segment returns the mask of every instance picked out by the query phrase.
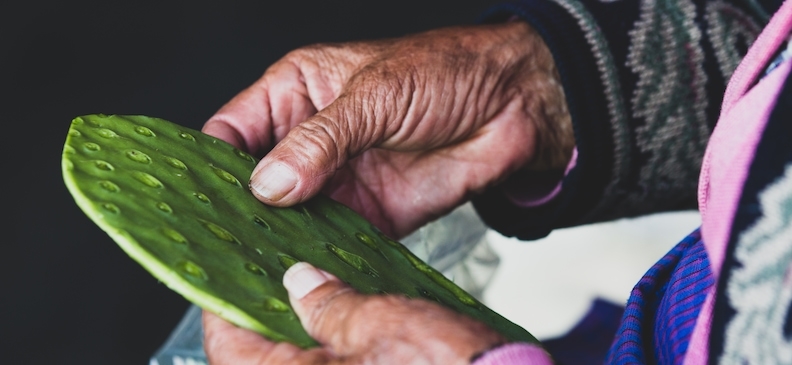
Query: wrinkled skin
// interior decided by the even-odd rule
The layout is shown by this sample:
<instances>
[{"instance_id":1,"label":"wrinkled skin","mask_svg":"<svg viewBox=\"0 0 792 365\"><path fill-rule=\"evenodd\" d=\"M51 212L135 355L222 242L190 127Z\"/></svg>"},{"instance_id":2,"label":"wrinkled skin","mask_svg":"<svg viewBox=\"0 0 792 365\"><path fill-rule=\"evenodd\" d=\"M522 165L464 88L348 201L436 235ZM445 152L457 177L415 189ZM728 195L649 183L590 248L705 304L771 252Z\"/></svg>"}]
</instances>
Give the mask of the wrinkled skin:
<instances>
[{"instance_id":1,"label":"wrinkled skin","mask_svg":"<svg viewBox=\"0 0 792 365\"><path fill-rule=\"evenodd\" d=\"M562 89L550 53L536 33L522 21L502 24L446 28L390 40L317 45L295 50L271 66L260 79L221 108L202 130L263 158L249 180L253 193L265 204L288 207L322 192L351 207L392 237L402 237L468 200L471 196L503 181L517 170L561 169L568 163L574 142ZM321 348L303 351L289 344L274 344L249 331L234 327L211 314L205 314L206 351L214 364L312 364L316 363L349 364L465 364L471 355L503 339L482 324L425 301L392 296L362 296L332 280L302 300L291 299L294 306L310 308L297 313L308 331L322 344ZM316 310L333 316L315 315Z\"/></svg>"},{"instance_id":2,"label":"wrinkled skin","mask_svg":"<svg viewBox=\"0 0 792 365\"><path fill-rule=\"evenodd\" d=\"M424 224L447 213L477 193L493 185L520 168L565 167L574 144L562 92L549 52L536 34L522 22L497 25L441 29L393 40L314 46L295 50L270 67L263 77L224 106L205 124L204 131L259 156L269 151L251 176L251 185L261 201L274 206L291 206L322 191L357 211L389 235L401 238ZM282 186L262 195L260 186ZM274 166L276 174L263 171Z\"/></svg>"}]
</instances>

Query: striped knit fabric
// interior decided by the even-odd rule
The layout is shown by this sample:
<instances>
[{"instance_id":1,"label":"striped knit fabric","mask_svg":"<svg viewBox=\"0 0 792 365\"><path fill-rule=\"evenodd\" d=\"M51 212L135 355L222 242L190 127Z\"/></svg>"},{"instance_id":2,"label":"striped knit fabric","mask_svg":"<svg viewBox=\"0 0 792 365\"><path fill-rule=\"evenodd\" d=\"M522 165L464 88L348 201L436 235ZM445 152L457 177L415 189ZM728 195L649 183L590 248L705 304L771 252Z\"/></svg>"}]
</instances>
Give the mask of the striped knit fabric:
<instances>
[{"instance_id":1,"label":"striped knit fabric","mask_svg":"<svg viewBox=\"0 0 792 365\"><path fill-rule=\"evenodd\" d=\"M515 185L529 186L519 179L530 173L515 174L507 181L474 197L473 204L484 222L504 235L530 241L548 235L553 229L652 213L696 208L696 192L700 167L707 141L718 117L726 82L764 23L774 0L666 0L644 1L580 0L513 0L493 7L483 14L481 21L490 23L507 21L515 16L530 24L542 38L551 52L560 76L573 126L578 156L575 165L563 179L561 191L544 204L533 206L514 204Z\"/></svg>"},{"instance_id":2,"label":"striped knit fabric","mask_svg":"<svg viewBox=\"0 0 792 365\"><path fill-rule=\"evenodd\" d=\"M659 364L681 364L699 312L708 292L715 282L711 274L705 247L699 239L687 249L675 270L666 288L666 292L660 303L655 321L656 325L654 344L657 352L656 354Z\"/></svg>"},{"instance_id":3,"label":"striped knit fabric","mask_svg":"<svg viewBox=\"0 0 792 365\"><path fill-rule=\"evenodd\" d=\"M697 317L706 295L713 283L706 252L701 239L700 231L696 230L684 239L650 269L634 288L628 301L619 331L609 353L606 364L681 364Z\"/></svg>"}]
</instances>

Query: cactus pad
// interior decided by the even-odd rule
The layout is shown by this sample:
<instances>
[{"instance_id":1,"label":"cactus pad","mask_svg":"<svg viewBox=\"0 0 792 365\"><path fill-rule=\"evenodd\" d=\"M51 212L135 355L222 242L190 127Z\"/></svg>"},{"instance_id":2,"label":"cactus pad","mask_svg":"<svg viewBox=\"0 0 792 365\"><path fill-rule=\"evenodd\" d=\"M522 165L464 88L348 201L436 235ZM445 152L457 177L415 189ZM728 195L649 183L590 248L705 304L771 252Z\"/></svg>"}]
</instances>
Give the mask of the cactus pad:
<instances>
[{"instance_id":1,"label":"cactus pad","mask_svg":"<svg viewBox=\"0 0 792 365\"><path fill-rule=\"evenodd\" d=\"M139 116L86 115L73 120L64 146L62 164L64 181L79 207L131 257L155 277L188 300L238 325L255 331L274 341L287 341L305 348L317 345L306 333L290 306L287 293L281 282L285 270L295 262L305 261L333 274L363 293L388 293L432 300L484 322L511 340L537 342L528 332L494 312L412 254L406 247L387 237L351 209L326 197L318 196L303 204L288 208L269 207L260 202L248 191L247 180L257 162L253 157L214 137L161 119Z\"/></svg>"}]
</instances>

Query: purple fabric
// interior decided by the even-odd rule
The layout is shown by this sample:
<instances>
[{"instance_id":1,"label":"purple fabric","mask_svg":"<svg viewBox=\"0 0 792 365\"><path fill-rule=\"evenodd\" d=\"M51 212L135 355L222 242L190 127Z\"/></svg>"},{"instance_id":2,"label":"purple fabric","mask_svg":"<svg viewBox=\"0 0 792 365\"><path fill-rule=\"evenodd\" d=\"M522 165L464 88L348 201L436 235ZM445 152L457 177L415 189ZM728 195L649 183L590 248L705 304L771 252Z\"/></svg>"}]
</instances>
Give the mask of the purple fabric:
<instances>
[{"instance_id":1,"label":"purple fabric","mask_svg":"<svg viewBox=\"0 0 792 365\"><path fill-rule=\"evenodd\" d=\"M700 309L706 298L706 294L714 284L714 278L710 271L706 249L700 238L697 242L688 247L674 271L668 285L664 288L665 292L659 306L655 321L654 342L658 363L665 364L682 364Z\"/></svg>"},{"instance_id":2,"label":"purple fabric","mask_svg":"<svg viewBox=\"0 0 792 365\"><path fill-rule=\"evenodd\" d=\"M606 363L611 364L661 364L682 363L699 311L713 282L705 249L701 239L700 231L696 230L684 239L650 269L634 288L627 303L621 325L607 357Z\"/></svg>"},{"instance_id":3,"label":"purple fabric","mask_svg":"<svg viewBox=\"0 0 792 365\"><path fill-rule=\"evenodd\" d=\"M543 345L551 355L556 365L599 365L603 363L615 334L619 328L620 322L624 312L624 306L600 299L596 299L585 316L572 330L560 337L541 341Z\"/></svg>"}]
</instances>

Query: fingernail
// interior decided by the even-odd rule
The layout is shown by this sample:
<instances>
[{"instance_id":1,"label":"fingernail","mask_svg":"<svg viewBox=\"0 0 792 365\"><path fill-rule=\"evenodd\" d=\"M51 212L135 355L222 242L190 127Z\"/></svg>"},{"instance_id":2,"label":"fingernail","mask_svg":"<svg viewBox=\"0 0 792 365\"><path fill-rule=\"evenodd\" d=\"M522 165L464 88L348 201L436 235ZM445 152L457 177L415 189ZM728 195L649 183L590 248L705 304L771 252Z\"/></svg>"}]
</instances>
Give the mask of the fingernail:
<instances>
[{"instance_id":1,"label":"fingernail","mask_svg":"<svg viewBox=\"0 0 792 365\"><path fill-rule=\"evenodd\" d=\"M256 172L252 178L250 183L251 187L258 194L269 200L274 201L279 200L295 188L297 181L297 177L291 169L279 163L273 163Z\"/></svg>"},{"instance_id":2,"label":"fingernail","mask_svg":"<svg viewBox=\"0 0 792 365\"><path fill-rule=\"evenodd\" d=\"M283 284L293 299L301 299L315 289L329 280L322 272L306 262L300 262L291 266L284 275Z\"/></svg>"}]
</instances>

